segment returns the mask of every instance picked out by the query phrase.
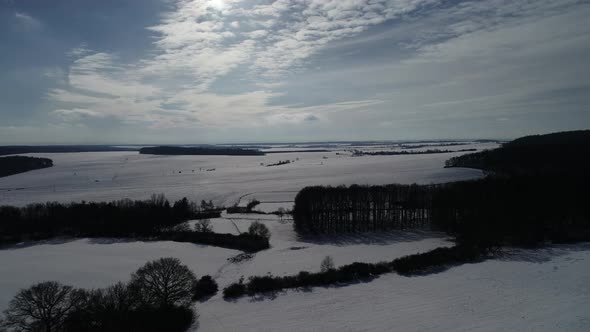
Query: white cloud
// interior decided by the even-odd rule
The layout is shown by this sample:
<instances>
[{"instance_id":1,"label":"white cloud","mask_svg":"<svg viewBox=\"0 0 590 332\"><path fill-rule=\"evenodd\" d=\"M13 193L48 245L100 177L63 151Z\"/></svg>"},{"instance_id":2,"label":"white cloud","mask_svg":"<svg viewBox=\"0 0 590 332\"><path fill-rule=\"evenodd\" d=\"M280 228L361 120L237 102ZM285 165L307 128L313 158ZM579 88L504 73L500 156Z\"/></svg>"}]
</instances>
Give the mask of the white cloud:
<instances>
[{"instance_id":1,"label":"white cloud","mask_svg":"<svg viewBox=\"0 0 590 332\"><path fill-rule=\"evenodd\" d=\"M516 105L526 95L567 87L578 67L563 65L539 72L540 67L549 63L565 50L580 48L590 32L586 26L579 24L588 13L588 6L571 9L582 1L518 1L498 0L465 2L439 7L417 16L405 17L407 13L440 3L435 0L284 0L253 2L234 0L181 0L170 12L164 13L160 23L148 28L155 36L154 49L139 61L124 63L114 53L94 52L82 45L68 53L73 60L67 76L68 88L53 89L46 94L50 100L62 104L51 114L67 121L86 121L93 118L113 118L128 123L141 123L153 128L258 128L266 126L354 123L360 119L397 125L409 117L434 119L455 114L463 117L504 104ZM406 52L396 58L351 68L336 67L336 72L308 70L309 60L334 46L384 45L387 40L389 53ZM380 89L361 97L335 96L332 102L313 101L304 106L276 101L289 93L289 86L315 84L323 80L337 86L357 87L362 90L375 85ZM398 18L399 26L376 35L364 33L370 28ZM308 79L298 83L285 84L295 75ZM225 85L239 86L234 92L224 92Z\"/></svg>"},{"instance_id":2,"label":"white cloud","mask_svg":"<svg viewBox=\"0 0 590 332\"><path fill-rule=\"evenodd\" d=\"M20 24L24 27L28 29L32 29L41 27L41 22L37 19L33 17L32 16L22 12L15 12L15 17Z\"/></svg>"}]
</instances>

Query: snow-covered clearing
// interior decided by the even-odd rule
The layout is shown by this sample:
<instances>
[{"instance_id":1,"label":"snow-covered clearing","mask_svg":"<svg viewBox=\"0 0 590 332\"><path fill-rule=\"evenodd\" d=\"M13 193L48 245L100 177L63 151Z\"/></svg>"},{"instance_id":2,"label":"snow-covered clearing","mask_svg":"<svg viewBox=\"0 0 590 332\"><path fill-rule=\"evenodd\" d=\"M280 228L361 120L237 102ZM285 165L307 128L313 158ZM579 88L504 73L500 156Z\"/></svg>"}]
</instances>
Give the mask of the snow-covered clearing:
<instances>
[{"instance_id":1,"label":"snow-covered clearing","mask_svg":"<svg viewBox=\"0 0 590 332\"><path fill-rule=\"evenodd\" d=\"M47 157L55 162L53 167L0 178L0 204L21 205L33 202L56 201L105 201L122 198L143 199L149 198L153 193L163 193L171 199L179 199L185 196L192 200L210 200L219 205L230 205L255 198L263 203L272 203L272 207L261 205L262 211L281 207L290 208L297 192L305 186L317 185L408 183L427 183L444 182L481 177L481 172L477 170L456 168L444 169L444 161L457 154L453 153L428 155L352 157L342 149L328 152L305 152L270 154L263 156L165 156L141 155L135 152L61 153L28 155ZM285 159L293 160L291 164L269 167L264 166ZM479 149L496 147L490 144L473 144Z\"/></svg>"},{"instance_id":2,"label":"snow-covered clearing","mask_svg":"<svg viewBox=\"0 0 590 332\"><path fill-rule=\"evenodd\" d=\"M589 331L590 325L590 245L585 245L561 246L539 251L525 250L506 258L459 266L438 274L414 277L404 277L393 274L384 275L368 283L360 283L341 287L315 288L310 291L289 291L274 297L244 298L228 303L218 296L199 306L199 324L202 331L427 331Z\"/></svg>"},{"instance_id":3,"label":"snow-covered clearing","mask_svg":"<svg viewBox=\"0 0 590 332\"><path fill-rule=\"evenodd\" d=\"M538 250L513 250L504 256L479 263L458 266L437 274L412 277L386 274L370 282L307 290L292 290L271 296L224 301L220 293L203 303L197 303L200 331L575 331L590 331L590 244L554 246ZM188 156L146 156L131 152L52 154L41 155L53 159L56 167L0 178L0 204L22 204L47 201L109 200L122 198L145 199L153 193L165 193L171 200L186 196L192 200L211 199L217 204L245 206L252 198L263 202L255 209L270 212L282 207L290 208L297 191L307 185L331 184L435 183L480 177L482 172L466 169L443 169L444 161L456 154L349 157L345 148L330 152L277 154L255 157ZM164 241L150 242L97 239L57 240L0 248L0 310L4 309L17 291L38 281L54 280L80 287L103 287L119 281L127 281L132 272L149 260L170 256L178 258L200 276L211 274L222 288L244 276L271 274L280 275L319 270L321 260L328 254L338 266L356 261L378 262L451 244L444 234L427 231L404 231L357 235L300 237L293 231L291 217L259 214L225 214L210 221L215 232L236 234L246 232L251 222L258 221L267 225L272 233L271 248L238 262L228 260L242 252L222 248ZM263 165L287 159L294 160L291 164L269 167ZM472 146L453 146L448 149L470 148ZM491 147L481 143L477 148Z\"/></svg>"}]
</instances>

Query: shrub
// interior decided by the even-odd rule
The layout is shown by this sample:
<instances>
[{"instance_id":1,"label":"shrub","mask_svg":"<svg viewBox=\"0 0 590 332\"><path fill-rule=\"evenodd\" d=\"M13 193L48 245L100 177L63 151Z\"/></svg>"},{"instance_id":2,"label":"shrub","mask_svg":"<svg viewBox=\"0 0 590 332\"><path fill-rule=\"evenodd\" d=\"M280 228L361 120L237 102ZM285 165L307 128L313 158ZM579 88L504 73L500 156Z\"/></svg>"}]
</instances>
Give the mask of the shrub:
<instances>
[{"instance_id":1,"label":"shrub","mask_svg":"<svg viewBox=\"0 0 590 332\"><path fill-rule=\"evenodd\" d=\"M248 282L246 286L246 291L249 295L253 295L257 293L272 292L283 288L282 278L273 276L269 274L270 275L264 276L260 276L250 277Z\"/></svg>"},{"instance_id":2,"label":"shrub","mask_svg":"<svg viewBox=\"0 0 590 332\"><path fill-rule=\"evenodd\" d=\"M235 298L240 297L246 294L246 287L243 282L243 278L241 278L237 283L233 283L226 287L223 291L223 297L226 299L231 299Z\"/></svg>"},{"instance_id":3,"label":"shrub","mask_svg":"<svg viewBox=\"0 0 590 332\"><path fill-rule=\"evenodd\" d=\"M257 221L255 221L249 226L248 233L248 234L261 237L267 240L269 240L271 235L269 230L267 226Z\"/></svg>"},{"instance_id":4,"label":"shrub","mask_svg":"<svg viewBox=\"0 0 590 332\"><path fill-rule=\"evenodd\" d=\"M260 201L256 200L257 199L252 199L247 205L246 207L247 211L252 211L253 208L259 204L260 204Z\"/></svg>"},{"instance_id":5,"label":"shrub","mask_svg":"<svg viewBox=\"0 0 590 332\"><path fill-rule=\"evenodd\" d=\"M371 263L356 262L336 268L333 267L333 262L328 255L322 263L322 272L314 273L303 271L291 276L277 277L271 275L250 277L248 283L244 284L242 279L223 290L225 299L240 297L246 294L253 295L259 293L272 292L292 288L316 286L324 286L370 279L381 274L396 272L403 274L408 274L427 271L437 267L452 264L458 264L473 261L481 257L485 251L477 247L459 245L451 248L438 248L428 252L402 257L389 262Z\"/></svg>"},{"instance_id":6,"label":"shrub","mask_svg":"<svg viewBox=\"0 0 590 332\"><path fill-rule=\"evenodd\" d=\"M201 300L207 297L212 296L216 294L218 290L218 286L214 279L210 275L205 275L194 284L193 289L193 293L192 300Z\"/></svg>"},{"instance_id":7,"label":"shrub","mask_svg":"<svg viewBox=\"0 0 590 332\"><path fill-rule=\"evenodd\" d=\"M212 226L210 220L208 219L201 219L195 224L194 229L196 232L205 233L209 233L213 232Z\"/></svg>"},{"instance_id":8,"label":"shrub","mask_svg":"<svg viewBox=\"0 0 590 332\"><path fill-rule=\"evenodd\" d=\"M474 246L469 246L459 245L454 247L444 248L437 248L428 252L401 257L391 262L392 269L401 274L411 274L424 272L434 268L446 265L464 263L474 261L481 257L484 251Z\"/></svg>"}]
</instances>

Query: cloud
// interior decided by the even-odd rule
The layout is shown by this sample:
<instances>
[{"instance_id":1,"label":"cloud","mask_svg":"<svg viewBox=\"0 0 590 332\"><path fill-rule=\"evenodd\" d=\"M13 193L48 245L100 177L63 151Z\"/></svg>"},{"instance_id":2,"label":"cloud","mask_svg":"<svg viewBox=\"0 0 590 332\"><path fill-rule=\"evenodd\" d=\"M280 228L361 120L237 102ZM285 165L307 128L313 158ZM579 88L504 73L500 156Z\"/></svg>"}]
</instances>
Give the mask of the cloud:
<instances>
[{"instance_id":1,"label":"cloud","mask_svg":"<svg viewBox=\"0 0 590 332\"><path fill-rule=\"evenodd\" d=\"M41 22L32 16L22 12L15 12L14 16L21 26L22 26L28 29L35 29L41 27Z\"/></svg>"},{"instance_id":2,"label":"cloud","mask_svg":"<svg viewBox=\"0 0 590 332\"><path fill-rule=\"evenodd\" d=\"M543 94L557 90L584 89L580 60L588 52L585 40L590 32L586 25L580 24L589 13L588 5L576 0L552 1L499 0L446 2L433 0L297 0L258 1L220 0L182 0L175 3L168 12L163 13L159 22L147 28L154 36L153 48L136 60L122 60L115 52L93 51L88 44L82 44L68 52L71 65L59 87L49 90L46 98L57 105L51 114L62 121L81 122L99 118L116 119L127 124L138 124L154 129L174 128L215 130L219 129L279 127L297 124L335 126L388 123L387 128L415 121L473 118L494 111L494 118L508 118L508 112L526 112L533 99L543 107L550 107ZM319 59L326 61L326 68L311 64ZM567 54L568 64L559 58ZM313 96L300 91L312 91Z\"/></svg>"}]
</instances>

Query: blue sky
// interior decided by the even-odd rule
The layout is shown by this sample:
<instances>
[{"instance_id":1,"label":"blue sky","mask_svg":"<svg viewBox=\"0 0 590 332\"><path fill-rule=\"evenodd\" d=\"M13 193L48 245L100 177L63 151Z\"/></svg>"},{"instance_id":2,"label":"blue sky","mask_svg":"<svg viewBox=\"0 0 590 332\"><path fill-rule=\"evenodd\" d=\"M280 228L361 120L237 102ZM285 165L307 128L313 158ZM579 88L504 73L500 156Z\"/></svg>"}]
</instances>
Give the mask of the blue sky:
<instances>
[{"instance_id":1,"label":"blue sky","mask_svg":"<svg viewBox=\"0 0 590 332\"><path fill-rule=\"evenodd\" d=\"M511 138L528 134L590 128L590 43L590 1L508 0L464 1L410 0L213 0L0 0L0 144L101 143L200 143L455 138Z\"/></svg>"}]
</instances>

